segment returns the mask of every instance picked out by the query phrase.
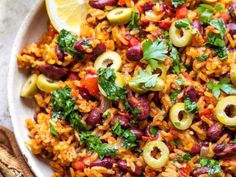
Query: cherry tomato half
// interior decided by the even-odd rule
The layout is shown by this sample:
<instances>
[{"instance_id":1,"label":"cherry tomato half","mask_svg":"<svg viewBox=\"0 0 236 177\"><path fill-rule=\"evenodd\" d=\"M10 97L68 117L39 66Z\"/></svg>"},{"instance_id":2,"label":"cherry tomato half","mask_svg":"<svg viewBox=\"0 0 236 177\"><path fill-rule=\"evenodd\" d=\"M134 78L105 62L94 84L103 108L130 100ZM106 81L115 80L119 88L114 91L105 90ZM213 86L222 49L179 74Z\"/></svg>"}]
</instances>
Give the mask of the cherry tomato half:
<instances>
[{"instance_id":1,"label":"cherry tomato half","mask_svg":"<svg viewBox=\"0 0 236 177\"><path fill-rule=\"evenodd\" d=\"M98 80L98 75L94 74L88 74L84 77L86 78L81 79L80 84L81 82L81 86L87 89L90 95L91 94L93 96L99 96Z\"/></svg>"}]
</instances>

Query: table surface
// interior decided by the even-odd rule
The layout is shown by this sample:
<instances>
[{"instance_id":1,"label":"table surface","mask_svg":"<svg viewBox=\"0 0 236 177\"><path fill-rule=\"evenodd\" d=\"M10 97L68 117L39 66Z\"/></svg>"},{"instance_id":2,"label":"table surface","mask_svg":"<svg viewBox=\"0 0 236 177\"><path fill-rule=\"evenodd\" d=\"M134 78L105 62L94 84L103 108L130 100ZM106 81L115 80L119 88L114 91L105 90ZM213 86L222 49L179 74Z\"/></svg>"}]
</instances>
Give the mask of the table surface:
<instances>
[{"instance_id":1,"label":"table surface","mask_svg":"<svg viewBox=\"0 0 236 177\"><path fill-rule=\"evenodd\" d=\"M0 67L1 65L0 74L0 124L9 128L12 129L12 127L9 113L8 109L7 94L7 80L8 66L10 58L11 49L17 32L24 18L29 10L37 0L0 0Z\"/></svg>"}]
</instances>

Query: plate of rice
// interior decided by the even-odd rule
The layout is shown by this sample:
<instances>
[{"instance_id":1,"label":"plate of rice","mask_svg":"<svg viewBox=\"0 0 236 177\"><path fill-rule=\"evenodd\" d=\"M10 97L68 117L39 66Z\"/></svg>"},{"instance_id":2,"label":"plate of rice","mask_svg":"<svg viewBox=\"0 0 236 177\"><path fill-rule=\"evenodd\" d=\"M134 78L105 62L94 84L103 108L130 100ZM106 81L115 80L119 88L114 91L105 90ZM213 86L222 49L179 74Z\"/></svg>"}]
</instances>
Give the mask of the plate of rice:
<instances>
[{"instance_id":1,"label":"plate of rice","mask_svg":"<svg viewBox=\"0 0 236 177\"><path fill-rule=\"evenodd\" d=\"M64 0L56 1L46 0L38 2L26 18L19 31L14 44L9 67L8 100L15 135L20 148L36 176L41 177L51 176L56 177L105 177L109 176L120 177L229 177L236 177L236 2L228 0L192 0L165 0L161 1L147 0Z\"/></svg>"}]
</instances>

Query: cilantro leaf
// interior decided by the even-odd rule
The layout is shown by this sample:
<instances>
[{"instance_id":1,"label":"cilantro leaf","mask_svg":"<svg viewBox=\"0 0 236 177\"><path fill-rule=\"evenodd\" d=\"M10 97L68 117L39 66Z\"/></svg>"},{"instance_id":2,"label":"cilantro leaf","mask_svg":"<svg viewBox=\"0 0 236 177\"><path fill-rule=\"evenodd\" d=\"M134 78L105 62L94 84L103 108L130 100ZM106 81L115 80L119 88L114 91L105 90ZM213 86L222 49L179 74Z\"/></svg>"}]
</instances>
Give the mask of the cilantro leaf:
<instances>
[{"instance_id":1,"label":"cilantro leaf","mask_svg":"<svg viewBox=\"0 0 236 177\"><path fill-rule=\"evenodd\" d=\"M119 119L118 121L117 119L113 127L112 128L113 133L117 135L118 136L122 136L123 134L123 129L121 127Z\"/></svg>"},{"instance_id":2,"label":"cilantro leaf","mask_svg":"<svg viewBox=\"0 0 236 177\"><path fill-rule=\"evenodd\" d=\"M220 4L216 4L214 8L216 11L223 12L224 10L224 9Z\"/></svg>"},{"instance_id":3,"label":"cilantro leaf","mask_svg":"<svg viewBox=\"0 0 236 177\"><path fill-rule=\"evenodd\" d=\"M185 18L178 20L175 21L175 26L180 29L182 28L185 29L190 29L191 21L189 19Z\"/></svg>"},{"instance_id":4,"label":"cilantro leaf","mask_svg":"<svg viewBox=\"0 0 236 177\"><path fill-rule=\"evenodd\" d=\"M159 129L156 127L151 126L149 129L150 132L152 136L155 136Z\"/></svg>"},{"instance_id":5,"label":"cilantro leaf","mask_svg":"<svg viewBox=\"0 0 236 177\"><path fill-rule=\"evenodd\" d=\"M189 153L185 153L181 158L181 156L177 156L176 160L181 163L186 162L187 162L191 159L191 155Z\"/></svg>"},{"instance_id":6,"label":"cilantro leaf","mask_svg":"<svg viewBox=\"0 0 236 177\"><path fill-rule=\"evenodd\" d=\"M173 92L172 92L170 96L170 101L171 99L172 104L175 104L178 94L181 92L181 89L179 88L177 89Z\"/></svg>"},{"instance_id":7,"label":"cilantro leaf","mask_svg":"<svg viewBox=\"0 0 236 177\"><path fill-rule=\"evenodd\" d=\"M156 84L158 75L156 74L152 74L149 72L140 70L138 75L137 75L130 81L136 84L143 84L143 86L147 88L154 87Z\"/></svg>"},{"instance_id":8,"label":"cilantro leaf","mask_svg":"<svg viewBox=\"0 0 236 177\"><path fill-rule=\"evenodd\" d=\"M213 49L218 57L219 57L221 61L226 60L228 57L228 52L227 54L228 50L226 46L223 47L214 47Z\"/></svg>"},{"instance_id":9,"label":"cilantro leaf","mask_svg":"<svg viewBox=\"0 0 236 177\"><path fill-rule=\"evenodd\" d=\"M206 54L199 56L196 58L198 61L203 61L207 59L208 57L208 55L204 55Z\"/></svg>"},{"instance_id":10,"label":"cilantro leaf","mask_svg":"<svg viewBox=\"0 0 236 177\"><path fill-rule=\"evenodd\" d=\"M185 0L172 0L172 4L175 8L185 3Z\"/></svg>"},{"instance_id":11,"label":"cilantro leaf","mask_svg":"<svg viewBox=\"0 0 236 177\"><path fill-rule=\"evenodd\" d=\"M221 172L222 171L219 161L213 159L207 158L200 158L199 162L202 167L207 167L209 168L208 173L210 175L217 174Z\"/></svg>"},{"instance_id":12,"label":"cilantro leaf","mask_svg":"<svg viewBox=\"0 0 236 177\"><path fill-rule=\"evenodd\" d=\"M208 24L211 19L212 19L213 15L214 8L211 6L207 4L200 4L198 8L197 7L197 12L198 12L200 16L199 18L202 24Z\"/></svg>"},{"instance_id":13,"label":"cilantro leaf","mask_svg":"<svg viewBox=\"0 0 236 177\"><path fill-rule=\"evenodd\" d=\"M221 19L212 19L209 24L215 28L219 31L222 38L223 38L226 31L226 27L224 21Z\"/></svg>"},{"instance_id":14,"label":"cilantro leaf","mask_svg":"<svg viewBox=\"0 0 236 177\"><path fill-rule=\"evenodd\" d=\"M54 136L58 137L59 135L59 134L51 122L50 123L50 131Z\"/></svg>"},{"instance_id":15,"label":"cilantro leaf","mask_svg":"<svg viewBox=\"0 0 236 177\"><path fill-rule=\"evenodd\" d=\"M131 18L129 23L128 26L129 29L139 29L140 28L139 19L139 13L137 12L132 12Z\"/></svg>"},{"instance_id":16,"label":"cilantro leaf","mask_svg":"<svg viewBox=\"0 0 236 177\"><path fill-rule=\"evenodd\" d=\"M184 106L185 110L189 113L195 114L198 113L198 108L196 102L192 102L188 96L187 95L184 99Z\"/></svg>"},{"instance_id":17,"label":"cilantro leaf","mask_svg":"<svg viewBox=\"0 0 236 177\"><path fill-rule=\"evenodd\" d=\"M185 82L183 78L178 78L175 80L179 86L184 86L185 84Z\"/></svg>"},{"instance_id":18,"label":"cilantro leaf","mask_svg":"<svg viewBox=\"0 0 236 177\"><path fill-rule=\"evenodd\" d=\"M181 67L179 61L180 59L178 51L174 46L171 51L170 56L172 60L173 64L173 66L172 70L174 74L180 74Z\"/></svg>"},{"instance_id":19,"label":"cilantro leaf","mask_svg":"<svg viewBox=\"0 0 236 177\"><path fill-rule=\"evenodd\" d=\"M81 57L75 49L74 50L74 45L77 41L77 39L75 35L74 35L70 32L63 29L63 30L60 31L57 39L59 47L62 51L67 53L71 55L76 58L81 58L82 56Z\"/></svg>"},{"instance_id":20,"label":"cilantro leaf","mask_svg":"<svg viewBox=\"0 0 236 177\"><path fill-rule=\"evenodd\" d=\"M153 42L149 39L148 38L142 45L144 52L144 54L143 59L147 61L150 65L152 69L156 69L156 68L158 64L157 60L164 61L166 59L168 51L168 47L161 39L157 39L157 40Z\"/></svg>"},{"instance_id":21,"label":"cilantro leaf","mask_svg":"<svg viewBox=\"0 0 236 177\"><path fill-rule=\"evenodd\" d=\"M100 159L102 159L106 156L110 156L108 155L114 156L118 149L110 147L107 143L102 143L102 142L98 137L93 135L89 132L87 131L83 131L85 132L80 133L80 142L82 145L86 145L90 152L91 151L95 151L99 155Z\"/></svg>"}]
</instances>

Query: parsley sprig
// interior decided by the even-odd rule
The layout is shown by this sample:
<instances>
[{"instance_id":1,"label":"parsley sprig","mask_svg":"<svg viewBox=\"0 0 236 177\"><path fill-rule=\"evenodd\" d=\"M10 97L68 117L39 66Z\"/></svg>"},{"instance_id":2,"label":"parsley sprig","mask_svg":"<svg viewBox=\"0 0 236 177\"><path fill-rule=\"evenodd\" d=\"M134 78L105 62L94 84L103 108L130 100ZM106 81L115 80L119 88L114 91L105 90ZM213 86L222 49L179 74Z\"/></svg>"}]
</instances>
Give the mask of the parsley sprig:
<instances>
[{"instance_id":1,"label":"parsley sprig","mask_svg":"<svg viewBox=\"0 0 236 177\"><path fill-rule=\"evenodd\" d=\"M149 88L154 87L156 84L158 75L157 74L153 74L151 73L146 71L140 70L138 75L135 76L130 82L137 84L142 84L144 87Z\"/></svg>"},{"instance_id":2,"label":"parsley sprig","mask_svg":"<svg viewBox=\"0 0 236 177\"><path fill-rule=\"evenodd\" d=\"M200 158L199 162L202 167L207 167L209 168L208 173L210 175L217 174L221 172L222 171L221 168L219 161L213 159L207 158Z\"/></svg>"},{"instance_id":3,"label":"parsley sprig","mask_svg":"<svg viewBox=\"0 0 236 177\"><path fill-rule=\"evenodd\" d=\"M207 88L211 90L216 98L218 98L220 96L221 92L222 91L227 94L236 94L236 89L232 86L234 85L230 84L230 79L228 78L224 78L222 79L217 83L215 83L212 81L207 84Z\"/></svg>"},{"instance_id":4,"label":"parsley sprig","mask_svg":"<svg viewBox=\"0 0 236 177\"><path fill-rule=\"evenodd\" d=\"M198 108L196 102L192 102L189 97L190 96L186 96L184 99L184 106L185 110L189 113L195 114L198 113Z\"/></svg>"},{"instance_id":5,"label":"parsley sprig","mask_svg":"<svg viewBox=\"0 0 236 177\"><path fill-rule=\"evenodd\" d=\"M192 23L189 19L185 18L178 20L175 21L175 26L180 29L182 28L185 29L190 29L191 23Z\"/></svg>"},{"instance_id":6,"label":"parsley sprig","mask_svg":"<svg viewBox=\"0 0 236 177\"><path fill-rule=\"evenodd\" d=\"M128 26L129 29L139 29L140 28L139 19L139 13L137 12L132 12L131 18L129 23Z\"/></svg>"},{"instance_id":7,"label":"parsley sprig","mask_svg":"<svg viewBox=\"0 0 236 177\"><path fill-rule=\"evenodd\" d=\"M172 0L172 4L175 8L185 3L185 0Z\"/></svg>"},{"instance_id":8,"label":"parsley sprig","mask_svg":"<svg viewBox=\"0 0 236 177\"><path fill-rule=\"evenodd\" d=\"M172 58L173 65L172 70L174 74L180 74L181 69L180 60L179 54L178 50L174 47L172 47L170 54L171 60Z\"/></svg>"}]
</instances>

